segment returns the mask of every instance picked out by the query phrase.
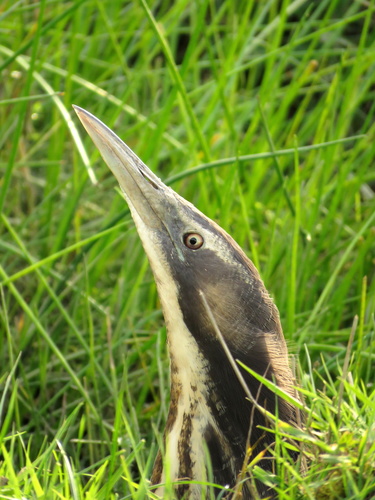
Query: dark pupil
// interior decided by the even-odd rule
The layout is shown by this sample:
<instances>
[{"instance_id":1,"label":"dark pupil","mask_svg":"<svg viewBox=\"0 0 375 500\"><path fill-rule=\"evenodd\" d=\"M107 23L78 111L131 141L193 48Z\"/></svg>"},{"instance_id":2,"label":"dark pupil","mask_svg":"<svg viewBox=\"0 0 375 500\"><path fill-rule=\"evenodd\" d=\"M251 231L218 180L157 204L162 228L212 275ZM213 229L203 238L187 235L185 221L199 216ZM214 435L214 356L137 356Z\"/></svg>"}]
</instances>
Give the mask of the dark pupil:
<instances>
[{"instance_id":1,"label":"dark pupil","mask_svg":"<svg viewBox=\"0 0 375 500\"><path fill-rule=\"evenodd\" d=\"M191 246L195 246L197 243L197 239L196 237L192 237L191 236L190 241Z\"/></svg>"}]
</instances>

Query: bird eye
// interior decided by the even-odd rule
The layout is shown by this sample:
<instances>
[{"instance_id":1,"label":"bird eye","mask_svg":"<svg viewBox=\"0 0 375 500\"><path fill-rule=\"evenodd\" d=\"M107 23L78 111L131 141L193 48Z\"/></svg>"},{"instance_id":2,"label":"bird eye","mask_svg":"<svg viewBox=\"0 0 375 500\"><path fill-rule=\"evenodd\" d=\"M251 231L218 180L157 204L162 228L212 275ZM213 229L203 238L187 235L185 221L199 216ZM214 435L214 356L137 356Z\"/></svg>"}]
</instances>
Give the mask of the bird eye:
<instances>
[{"instance_id":1,"label":"bird eye","mask_svg":"<svg viewBox=\"0 0 375 500\"><path fill-rule=\"evenodd\" d=\"M196 233L188 233L184 235L183 240L185 245L189 248L193 250L197 250L198 249L202 246L204 241L202 236L200 234Z\"/></svg>"}]
</instances>

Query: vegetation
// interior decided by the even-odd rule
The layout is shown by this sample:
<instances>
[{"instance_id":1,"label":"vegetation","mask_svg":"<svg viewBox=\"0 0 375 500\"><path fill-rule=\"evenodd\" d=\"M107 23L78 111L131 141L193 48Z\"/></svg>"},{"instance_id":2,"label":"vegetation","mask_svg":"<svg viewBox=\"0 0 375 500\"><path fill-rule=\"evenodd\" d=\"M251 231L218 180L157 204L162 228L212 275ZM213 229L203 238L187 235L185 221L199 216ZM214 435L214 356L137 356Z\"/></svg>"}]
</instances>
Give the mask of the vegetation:
<instances>
[{"instance_id":1,"label":"vegetation","mask_svg":"<svg viewBox=\"0 0 375 500\"><path fill-rule=\"evenodd\" d=\"M375 297L375 197L374 142L375 36L375 1L323 0L214 1L86 0L32 2L3 0L0 15L0 145L0 498L91 499L154 498L148 480L165 422L169 393L165 327L151 272L127 208L116 187L116 183L72 111L72 103L88 109L115 130L153 171L230 233L253 260L279 308L306 406L306 430L300 431L276 425L276 474L267 475L250 459L253 476L275 486L282 500L301 498L326 500L375 498L375 346L374 323ZM293 464L282 451L284 434L292 435L302 453L300 463Z\"/></svg>"}]
</instances>

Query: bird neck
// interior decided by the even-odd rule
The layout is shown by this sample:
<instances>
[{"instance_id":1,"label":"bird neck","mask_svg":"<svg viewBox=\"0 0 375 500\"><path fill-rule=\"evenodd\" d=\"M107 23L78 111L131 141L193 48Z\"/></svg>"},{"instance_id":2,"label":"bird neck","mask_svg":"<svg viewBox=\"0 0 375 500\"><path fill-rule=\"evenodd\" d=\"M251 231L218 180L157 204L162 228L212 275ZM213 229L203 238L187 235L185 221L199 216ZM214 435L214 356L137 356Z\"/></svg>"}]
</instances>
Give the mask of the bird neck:
<instances>
[{"instance_id":1,"label":"bird neck","mask_svg":"<svg viewBox=\"0 0 375 500\"><path fill-rule=\"evenodd\" d=\"M198 321L206 316L198 313L199 304L192 295L183 304L176 302L179 295L176 285L171 281L165 286L168 276L156 273L158 287L165 293L159 293L163 308L168 334L168 344L171 363L171 400L165 432L163 454L159 454L155 463L151 480L153 484L182 480L211 481L217 484L234 486L242 469L248 442L254 449L253 457L273 443L273 435L258 428L270 426L262 413L251 405L212 328L210 321ZM233 357L269 379L275 377L279 386L291 385L292 378L289 370L285 344L279 327L278 316L262 292L259 304L267 311L261 317L270 318L262 331L254 325L253 316L237 324L230 322L219 330L233 333L226 338ZM272 413L277 409L279 418L291 422L291 408L281 400L276 402L275 395L243 371L245 381L254 397ZM204 486L197 484L181 484L175 486L176 498L200 499L203 495ZM252 498L245 485L242 492L243 500ZM271 460L263 460L262 468L271 469ZM164 497L163 486L155 490L159 496ZM247 309L241 306L242 315L238 313L239 319L243 319ZM186 308L187 304L194 305L193 309ZM253 329L250 333L245 327Z\"/></svg>"},{"instance_id":2,"label":"bird neck","mask_svg":"<svg viewBox=\"0 0 375 500\"><path fill-rule=\"evenodd\" d=\"M167 422L164 437L164 464L161 459L160 452L155 464L151 481L155 484L165 482L168 478L173 481L191 479L198 480L206 480L204 459L206 455L202 438L207 427L212 419L206 403L208 398L209 384L207 378L207 370L206 363L198 349L194 339L180 331L176 338L168 338L171 358L171 398ZM179 485L174 488L178 499L184 497L191 499L201 498L201 485ZM160 488L155 492L163 497L163 488ZM176 364L176 355L179 359Z\"/></svg>"},{"instance_id":3,"label":"bird neck","mask_svg":"<svg viewBox=\"0 0 375 500\"><path fill-rule=\"evenodd\" d=\"M251 406L242 387L219 345L211 346L204 353L195 340L188 331L174 330L175 336L170 331L168 340L171 360L171 400L164 438L164 465L160 455L156 462L152 479L153 484L166 482L166 473L172 481L195 479L194 481L211 481L217 484L234 486L244 463L247 443L254 448L253 458L273 443L273 435L260 430L259 426L269 426L262 413ZM243 372L246 383L261 405L266 401L267 410L274 412L277 405L279 417L289 422L294 419L291 407L281 400L276 402L274 394ZM175 487L176 498L202 499L202 484L182 484ZM274 370L265 357L261 357L265 364L260 367L258 359L247 359L250 365L256 365L259 373L267 374L267 378L272 378ZM272 462L269 458L262 461L262 467L271 470ZM245 485L242 492L242 499L253 498ZM162 489L158 489L156 493L163 495Z\"/></svg>"},{"instance_id":4,"label":"bird neck","mask_svg":"<svg viewBox=\"0 0 375 500\"><path fill-rule=\"evenodd\" d=\"M171 361L171 400L164 438L164 465L160 453L155 464L152 480L153 484L165 482L167 473L171 481L191 480L204 482L209 481L233 486L236 479L236 473L242 464L247 436L239 435L234 439L235 443L229 443L229 431L236 432L238 426L229 424L230 416L225 417L225 433L220 427L217 416L226 414L228 410L221 397L219 389L210 376L207 358L203 355L192 335L182 335L181 331L174 338L168 337ZM176 498L200 499L205 486L197 484L182 484L175 487ZM163 488L159 488L156 493L163 496ZM211 477L206 471L212 470ZM237 447L234 454L233 446ZM206 468L209 460L210 466Z\"/></svg>"}]
</instances>

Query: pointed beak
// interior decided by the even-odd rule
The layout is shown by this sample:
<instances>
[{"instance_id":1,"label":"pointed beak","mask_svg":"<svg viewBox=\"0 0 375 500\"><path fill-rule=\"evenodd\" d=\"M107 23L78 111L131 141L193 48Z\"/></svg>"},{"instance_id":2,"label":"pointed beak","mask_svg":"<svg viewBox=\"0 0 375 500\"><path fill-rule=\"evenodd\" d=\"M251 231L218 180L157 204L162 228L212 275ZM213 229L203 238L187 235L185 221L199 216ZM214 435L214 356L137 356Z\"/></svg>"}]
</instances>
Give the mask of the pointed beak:
<instances>
[{"instance_id":1,"label":"pointed beak","mask_svg":"<svg viewBox=\"0 0 375 500\"><path fill-rule=\"evenodd\" d=\"M159 228L162 221L166 207L165 196L172 192L135 154L117 135L97 118L86 110L74 105L73 107L78 117L89 135L95 144L104 160L116 178L135 219L139 216L148 227Z\"/></svg>"}]
</instances>

